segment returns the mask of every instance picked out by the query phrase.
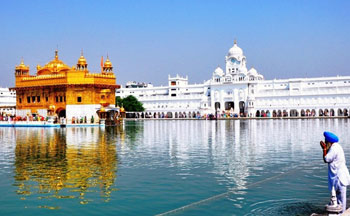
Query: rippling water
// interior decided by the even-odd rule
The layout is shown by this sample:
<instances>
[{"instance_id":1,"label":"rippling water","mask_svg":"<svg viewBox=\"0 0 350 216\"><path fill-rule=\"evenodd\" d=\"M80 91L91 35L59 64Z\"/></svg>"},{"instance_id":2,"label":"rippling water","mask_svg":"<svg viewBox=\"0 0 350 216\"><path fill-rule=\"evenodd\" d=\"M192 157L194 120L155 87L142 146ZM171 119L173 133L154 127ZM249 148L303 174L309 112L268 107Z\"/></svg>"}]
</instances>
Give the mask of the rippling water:
<instances>
[{"instance_id":1,"label":"rippling water","mask_svg":"<svg viewBox=\"0 0 350 216\"><path fill-rule=\"evenodd\" d=\"M154 215L158 214L173 215L309 215L313 212L321 213L329 199L329 193L327 187L327 168L322 159L322 154L319 144L324 130L332 131L339 135L341 144L349 161L350 150L349 119L315 119L313 120L241 120L213 121L170 120L128 121L123 126L112 128L0 128L0 191L0 211L1 215L94 215Z\"/></svg>"}]
</instances>

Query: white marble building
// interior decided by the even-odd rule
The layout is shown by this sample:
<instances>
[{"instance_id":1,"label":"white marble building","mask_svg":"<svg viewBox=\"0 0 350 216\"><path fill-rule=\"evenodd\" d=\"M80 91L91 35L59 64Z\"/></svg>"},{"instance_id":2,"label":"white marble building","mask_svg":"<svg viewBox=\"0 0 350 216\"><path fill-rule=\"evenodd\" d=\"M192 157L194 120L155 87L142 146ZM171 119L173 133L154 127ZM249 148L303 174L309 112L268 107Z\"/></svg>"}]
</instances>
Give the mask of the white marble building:
<instances>
[{"instance_id":1,"label":"white marble building","mask_svg":"<svg viewBox=\"0 0 350 216\"><path fill-rule=\"evenodd\" d=\"M219 67L215 69L210 79L201 84L188 84L188 77L181 77L177 75L174 77L168 76L168 86L151 86L144 85L142 88L129 86L118 89L116 95L122 97L130 95L134 96L143 103L147 113L154 117L158 117L167 115L167 117L190 117L208 114L218 114L222 116L274 117L307 116L348 116L350 107L350 76L323 77L315 78L302 78L284 79L264 80L263 75L259 74L256 69L252 68L248 70L246 65L247 61L242 50L235 42L233 47L229 49L228 53L225 58L226 64L225 71Z\"/></svg>"},{"instance_id":2,"label":"white marble building","mask_svg":"<svg viewBox=\"0 0 350 216\"><path fill-rule=\"evenodd\" d=\"M0 88L0 114L3 115L11 115L11 116L15 115L16 111L16 92L8 89L9 88Z\"/></svg>"}]
</instances>

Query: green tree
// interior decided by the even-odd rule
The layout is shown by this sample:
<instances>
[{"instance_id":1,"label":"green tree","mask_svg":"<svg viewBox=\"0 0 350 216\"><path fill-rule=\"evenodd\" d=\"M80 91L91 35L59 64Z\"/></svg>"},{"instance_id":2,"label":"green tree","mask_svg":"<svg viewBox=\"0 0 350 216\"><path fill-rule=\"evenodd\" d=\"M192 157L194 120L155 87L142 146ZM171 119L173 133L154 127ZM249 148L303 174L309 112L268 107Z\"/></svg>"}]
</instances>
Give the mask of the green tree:
<instances>
[{"instance_id":1,"label":"green tree","mask_svg":"<svg viewBox=\"0 0 350 216\"><path fill-rule=\"evenodd\" d=\"M119 96L117 96L115 102L116 100L116 104L114 105L121 107L122 107L123 103L123 99Z\"/></svg>"},{"instance_id":2,"label":"green tree","mask_svg":"<svg viewBox=\"0 0 350 216\"><path fill-rule=\"evenodd\" d=\"M125 98L116 97L116 107L118 104L121 108L123 106L125 109L125 111L141 112L145 110L142 103L137 100L138 99L131 95L130 95Z\"/></svg>"}]
</instances>

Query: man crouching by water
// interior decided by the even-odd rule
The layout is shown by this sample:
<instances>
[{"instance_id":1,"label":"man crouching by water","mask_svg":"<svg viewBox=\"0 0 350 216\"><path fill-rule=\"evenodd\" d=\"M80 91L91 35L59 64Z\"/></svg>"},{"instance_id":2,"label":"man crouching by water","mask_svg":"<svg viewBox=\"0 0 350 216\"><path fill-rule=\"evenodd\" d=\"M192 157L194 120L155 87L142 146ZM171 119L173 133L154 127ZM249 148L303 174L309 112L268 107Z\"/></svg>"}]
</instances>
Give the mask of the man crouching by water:
<instances>
[{"instance_id":1,"label":"man crouching by water","mask_svg":"<svg viewBox=\"0 0 350 216\"><path fill-rule=\"evenodd\" d=\"M321 141L320 140L320 144L323 150L323 158L325 163L328 163L328 187L331 192L333 186L335 188L338 204L342 204L343 212L346 210L346 188L350 183L350 177L348 169L346 166L345 155L344 157L344 152L340 144L338 144L339 138L334 134L330 132L324 131L325 142Z\"/></svg>"}]
</instances>

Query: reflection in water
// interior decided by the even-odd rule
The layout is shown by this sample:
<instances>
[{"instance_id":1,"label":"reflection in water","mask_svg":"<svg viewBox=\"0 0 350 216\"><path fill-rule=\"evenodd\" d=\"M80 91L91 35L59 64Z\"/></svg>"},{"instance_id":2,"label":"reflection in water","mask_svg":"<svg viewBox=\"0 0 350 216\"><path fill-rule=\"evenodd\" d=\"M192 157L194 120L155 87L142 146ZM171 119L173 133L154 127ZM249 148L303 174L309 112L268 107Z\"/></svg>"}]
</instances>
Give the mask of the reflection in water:
<instances>
[{"instance_id":1,"label":"reflection in water","mask_svg":"<svg viewBox=\"0 0 350 216\"><path fill-rule=\"evenodd\" d=\"M154 215L204 200L210 200L178 213L189 215L305 215L310 215L313 211L321 212L329 197L327 186L327 169L322 160L319 145L324 130L335 132L340 138L348 163L350 162L349 127L350 119L276 120L262 120L210 121L188 121L173 120L127 121L123 128L70 128L62 129L20 128L0 128L0 139L4 142L0 146L0 179L4 182L0 187L5 196L0 198L0 203L4 203L2 210L10 209L4 214L14 212L34 215L38 207L53 208L62 208L53 214L68 214L74 211L82 214L84 210L92 214ZM228 194L215 200L207 199L223 193ZM112 192L118 187L120 191ZM19 198L28 199L22 202ZM17 191L18 196L12 191Z\"/></svg>"},{"instance_id":2,"label":"reflection in water","mask_svg":"<svg viewBox=\"0 0 350 216\"><path fill-rule=\"evenodd\" d=\"M16 131L15 168L15 186L17 186L17 194L21 195L21 199L25 199L31 196L36 196L40 199L50 198L54 197L59 199L64 198L79 199L81 204L85 204L91 201L87 197L87 193L100 193L100 195L105 201L109 201L110 193L115 190L115 186L117 166L117 155L115 141L116 137L124 134L122 128L111 128L107 129L93 128L42 129L27 129Z\"/></svg>"},{"instance_id":3,"label":"reflection in water","mask_svg":"<svg viewBox=\"0 0 350 216\"><path fill-rule=\"evenodd\" d=\"M161 159L159 155L169 158L170 167L174 167L182 180L190 179L196 182L197 169L201 168L199 176L214 174L218 185L223 185L226 189L234 194L228 198L236 208L243 209L247 204L247 197L253 197L248 192L261 186L249 187L253 184L294 169L301 169L297 172L314 172L316 167L323 171L319 153L319 140L323 138L322 134L324 130L334 131L345 140L347 136L348 120L320 120L260 120L208 121L146 121L141 124L144 128L144 133L139 134L142 145L137 149L142 157ZM162 164L152 161L148 162L150 167L160 167L168 161L164 159ZM318 185L327 178L311 176L316 179L314 183L309 185ZM274 185L280 183L278 178L264 183ZM217 192L210 195L221 194ZM284 195L294 194L289 192ZM303 166L312 167L308 169ZM190 201L184 204L188 205Z\"/></svg>"}]
</instances>

